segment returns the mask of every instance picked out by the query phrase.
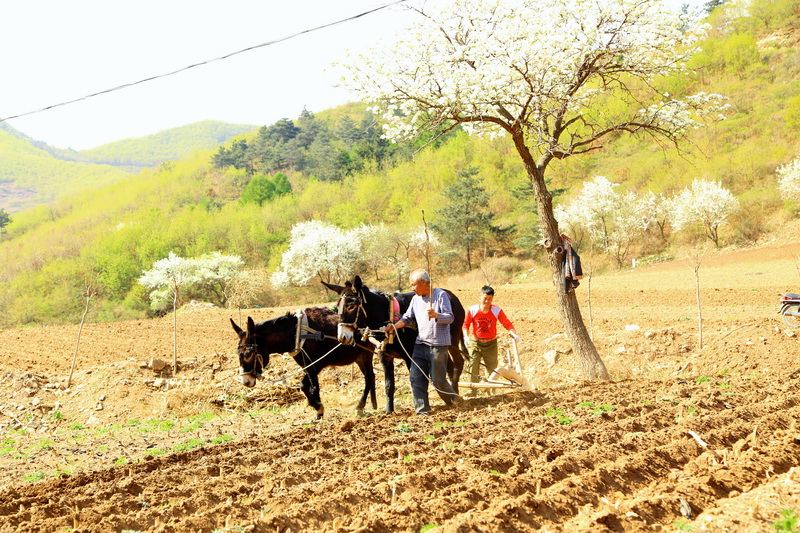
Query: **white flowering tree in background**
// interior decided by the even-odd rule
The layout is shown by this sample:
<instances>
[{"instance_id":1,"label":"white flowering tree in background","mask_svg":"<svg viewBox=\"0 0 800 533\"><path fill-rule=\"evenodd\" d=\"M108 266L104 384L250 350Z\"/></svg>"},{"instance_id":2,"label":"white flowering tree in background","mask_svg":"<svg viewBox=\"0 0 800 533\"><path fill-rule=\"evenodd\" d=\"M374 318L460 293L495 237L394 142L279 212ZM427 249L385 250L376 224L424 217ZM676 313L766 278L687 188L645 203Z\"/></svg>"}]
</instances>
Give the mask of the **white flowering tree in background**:
<instances>
[{"instance_id":1,"label":"white flowering tree in background","mask_svg":"<svg viewBox=\"0 0 800 533\"><path fill-rule=\"evenodd\" d=\"M315 277L321 281L339 283L357 273L356 269L363 268L375 269L375 262L386 261L384 251L377 245L385 229L380 226L365 225L346 231L328 223L314 220L295 224L291 231L288 250L283 253L280 267L271 276L271 282L277 288L306 285Z\"/></svg>"},{"instance_id":2,"label":"white flowering tree in background","mask_svg":"<svg viewBox=\"0 0 800 533\"><path fill-rule=\"evenodd\" d=\"M674 207L674 200L662 193L655 193L649 191L640 198L643 214L646 218L644 225L646 228L657 227L662 240L666 241L668 237L667 233L667 229L671 224Z\"/></svg>"},{"instance_id":3,"label":"white flowering tree in background","mask_svg":"<svg viewBox=\"0 0 800 533\"><path fill-rule=\"evenodd\" d=\"M199 258L187 259L178 256L170 251L168 257L155 262L152 269L145 271L138 281L142 285L151 290L150 297L151 307L156 310L163 310L171 303L173 314L173 338L174 344L173 373L177 373L177 308L183 291L191 287L204 286L208 287L223 286L236 274L243 264L242 260L235 256L226 256L217 252L205 255Z\"/></svg>"},{"instance_id":4,"label":"white flowering tree in background","mask_svg":"<svg viewBox=\"0 0 800 533\"><path fill-rule=\"evenodd\" d=\"M553 213L561 228L569 228L580 233L584 231L588 233L592 245L596 244L606 253L613 257L619 268L624 263L636 238L647 228L648 221L645 212L645 207L633 192L618 192L618 185L611 183L606 177L598 176L583 184L581 193L566 206L557 206Z\"/></svg>"},{"instance_id":5,"label":"white flowering tree in background","mask_svg":"<svg viewBox=\"0 0 800 533\"><path fill-rule=\"evenodd\" d=\"M785 200L791 200L795 201L800 200L800 157L794 159L790 162L780 167L776 171L778 178L778 188L782 198Z\"/></svg>"},{"instance_id":6,"label":"white flowering tree in background","mask_svg":"<svg viewBox=\"0 0 800 533\"><path fill-rule=\"evenodd\" d=\"M398 35L394 42L349 61L344 83L366 100L378 103L387 122L385 135L397 139L431 131L446 131L461 124L470 134L507 135L523 162L536 198L540 225L549 254L554 286L562 288L559 232L545 178L549 165L557 160L597 150L622 133L648 135L660 141L677 144L689 130L699 126L700 114L719 113L723 99L716 95L700 94L677 99L657 91L654 79L682 70L703 30L680 16L661 0L445 0L427 3L433 10L418 9L418 24ZM567 334L576 352L585 379L608 379L608 373L583 323L575 293L555 290Z\"/></svg>"},{"instance_id":7,"label":"white flowering tree in background","mask_svg":"<svg viewBox=\"0 0 800 533\"><path fill-rule=\"evenodd\" d=\"M701 180L694 180L690 187L681 191L674 199L673 225L676 230L680 230L694 224L700 225L704 230L706 236L714 242L715 246L719 248L719 228L728 222L728 217L739 208L739 202L728 189L724 188L720 182Z\"/></svg>"},{"instance_id":8,"label":"white flowering tree in background","mask_svg":"<svg viewBox=\"0 0 800 533\"><path fill-rule=\"evenodd\" d=\"M226 304L231 292L230 282L241 274L244 262L239 256L225 255L219 252L213 252L204 255L194 260L197 269L195 274L196 278L195 288L200 289L206 294L213 294L220 305Z\"/></svg>"}]
</instances>

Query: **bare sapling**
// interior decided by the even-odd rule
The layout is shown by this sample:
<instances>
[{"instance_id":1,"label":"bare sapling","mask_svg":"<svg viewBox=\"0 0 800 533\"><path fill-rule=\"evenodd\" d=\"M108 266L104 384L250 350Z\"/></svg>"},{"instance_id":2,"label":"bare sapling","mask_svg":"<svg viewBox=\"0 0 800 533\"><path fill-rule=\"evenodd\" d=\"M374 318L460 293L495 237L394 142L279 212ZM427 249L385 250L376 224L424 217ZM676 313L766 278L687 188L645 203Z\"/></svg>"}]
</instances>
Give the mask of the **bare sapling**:
<instances>
[{"instance_id":1,"label":"bare sapling","mask_svg":"<svg viewBox=\"0 0 800 533\"><path fill-rule=\"evenodd\" d=\"M77 357L79 350L80 340L82 331L89 308L91 299L97 294L96 282L96 272L93 270L85 276L85 305L80 324L78 333L70 371L65 388L70 388L71 380L76 364Z\"/></svg>"},{"instance_id":2,"label":"bare sapling","mask_svg":"<svg viewBox=\"0 0 800 533\"><path fill-rule=\"evenodd\" d=\"M695 283L695 289L697 310L698 326L698 345L699 349L703 349L703 322L700 292L700 283L699 272L702 261L707 251L707 248L704 244L703 248L696 246L686 255L694 275Z\"/></svg>"}]
</instances>

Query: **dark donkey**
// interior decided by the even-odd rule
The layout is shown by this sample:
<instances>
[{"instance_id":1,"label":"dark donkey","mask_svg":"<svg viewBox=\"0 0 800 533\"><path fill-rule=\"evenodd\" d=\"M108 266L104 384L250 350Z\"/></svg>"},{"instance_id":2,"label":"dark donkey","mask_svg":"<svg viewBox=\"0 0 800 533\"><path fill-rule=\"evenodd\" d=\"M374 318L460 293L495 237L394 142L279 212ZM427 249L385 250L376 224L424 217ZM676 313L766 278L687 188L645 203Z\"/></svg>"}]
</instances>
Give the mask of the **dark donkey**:
<instances>
[{"instance_id":1,"label":"dark donkey","mask_svg":"<svg viewBox=\"0 0 800 533\"><path fill-rule=\"evenodd\" d=\"M237 349L241 370L241 383L252 388L270 363L270 354L289 352L304 371L301 388L311 406L317 411L317 419L323 418L324 408L320 399L318 373L327 366L344 366L356 363L364 374L365 388L357 407L358 414L362 413L369 393L373 409L377 408L375 389L375 378L372 362L372 353L361 346L342 346L335 338L340 315L326 308L308 308L295 315L289 314L258 323L248 316L246 331L241 328L231 319L232 325L239 338Z\"/></svg>"},{"instance_id":2,"label":"dark donkey","mask_svg":"<svg viewBox=\"0 0 800 533\"><path fill-rule=\"evenodd\" d=\"M399 316L392 316L395 311L401 316L409 307L414 292L387 294L366 287L359 276L355 276L353 282L347 281L344 287L323 282L326 287L340 295L338 307L341 319L338 329L338 340L343 344L354 344L364 343L370 336L374 341L369 347L377 346L384 372L384 381L386 393L386 414L393 412L395 387L394 370L394 359L402 359L408 368L411 364L410 357L417 335L416 330L409 327L403 328L396 332L397 338L392 342L379 342L387 339L381 330L389 323L397 320ZM450 299L454 320L450 327L451 337L451 344L449 348L448 378L458 394L458 383L463 369L466 349L463 343L462 327L465 317L465 311L459 299L450 290L445 290Z\"/></svg>"}]
</instances>

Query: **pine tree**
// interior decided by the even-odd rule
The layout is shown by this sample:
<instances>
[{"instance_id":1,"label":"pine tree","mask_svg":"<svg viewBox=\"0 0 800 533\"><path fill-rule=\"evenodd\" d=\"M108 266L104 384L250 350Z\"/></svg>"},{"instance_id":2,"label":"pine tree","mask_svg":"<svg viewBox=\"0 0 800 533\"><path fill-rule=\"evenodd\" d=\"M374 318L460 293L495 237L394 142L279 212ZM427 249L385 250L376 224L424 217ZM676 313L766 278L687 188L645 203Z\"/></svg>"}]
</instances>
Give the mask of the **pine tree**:
<instances>
[{"instance_id":1,"label":"pine tree","mask_svg":"<svg viewBox=\"0 0 800 533\"><path fill-rule=\"evenodd\" d=\"M491 223L495 215L488 211L489 195L481 185L481 180L477 176L480 170L476 167L471 167L460 172L458 181L445 190L445 196L451 200L446 206L436 212L438 220L430 226L446 241L464 253L468 268L472 270L472 259L474 251L484 242L491 233L493 228Z\"/></svg>"}]
</instances>

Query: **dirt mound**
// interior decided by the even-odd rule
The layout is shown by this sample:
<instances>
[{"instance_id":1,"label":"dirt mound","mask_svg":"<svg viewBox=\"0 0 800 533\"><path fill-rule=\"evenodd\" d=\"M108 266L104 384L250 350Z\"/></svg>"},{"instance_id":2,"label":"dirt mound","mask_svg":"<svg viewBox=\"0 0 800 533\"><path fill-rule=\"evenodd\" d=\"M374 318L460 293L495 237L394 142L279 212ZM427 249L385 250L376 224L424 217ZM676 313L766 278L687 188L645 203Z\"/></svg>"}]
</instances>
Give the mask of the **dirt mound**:
<instances>
[{"instance_id":1,"label":"dirt mound","mask_svg":"<svg viewBox=\"0 0 800 533\"><path fill-rule=\"evenodd\" d=\"M749 251L716 254L700 272L704 340L700 342L693 273L679 261L585 280L578 290L584 316L613 380L600 383L581 382L569 344L564 340L548 279L498 287L496 297L522 336L522 370L535 389L467 400L459 409L445 409L436 399L431 417L416 417L410 407L407 373L399 367L397 413L372 412L360 418L352 413L363 384L356 368L328 370L321 375L326 418L317 424L298 389L298 367L287 357L274 357L267 384L248 391L236 382L235 337L225 310L201 308L178 316L178 372L173 374L172 319L84 325L74 376L66 387L78 328L63 326L0 331L0 387L5 392L0 403L0 531L82 531L423 531L672 531L676 529L720 531L774 531L773 522L800 512L800 429L800 353L796 331L783 325L777 312L777 292L794 289L784 282L794 271L791 247ZM256 320L277 316L287 309L250 310ZM456 291L465 304L476 298L476 287Z\"/></svg>"}]
</instances>

